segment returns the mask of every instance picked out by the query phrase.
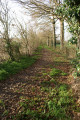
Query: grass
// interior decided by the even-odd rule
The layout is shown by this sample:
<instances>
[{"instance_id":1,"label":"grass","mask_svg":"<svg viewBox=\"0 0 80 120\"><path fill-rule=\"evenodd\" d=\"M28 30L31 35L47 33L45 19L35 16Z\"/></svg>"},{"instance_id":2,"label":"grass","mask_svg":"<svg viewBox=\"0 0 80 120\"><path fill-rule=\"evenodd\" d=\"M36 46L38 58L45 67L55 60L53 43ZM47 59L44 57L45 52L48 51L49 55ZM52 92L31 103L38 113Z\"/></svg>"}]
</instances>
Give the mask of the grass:
<instances>
[{"instance_id":1,"label":"grass","mask_svg":"<svg viewBox=\"0 0 80 120\"><path fill-rule=\"evenodd\" d=\"M36 60L34 57L30 57L27 56L23 57L18 61L10 61L4 62L4 63L0 65L0 81L5 79L9 77L9 76L17 73L21 70L26 68L32 65Z\"/></svg>"},{"instance_id":2,"label":"grass","mask_svg":"<svg viewBox=\"0 0 80 120\"><path fill-rule=\"evenodd\" d=\"M54 52L55 56L56 55L58 56L56 57L57 56L53 57L53 61L60 62L70 62L68 61L70 60L66 59L66 55L65 50L61 51L63 50L60 50L60 45L57 45L55 50L53 47L45 46L43 47L45 48L53 52ZM60 56L61 54L61 58ZM64 51L64 52L63 53L63 51ZM58 64L58 63L57 62L57 64Z\"/></svg>"},{"instance_id":3,"label":"grass","mask_svg":"<svg viewBox=\"0 0 80 120\"><path fill-rule=\"evenodd\" d=\"M6 61L1 64L0 65L0 81L2 81L9 77L10 76L17 73L22 70L32 65L39 57L38 54L39 56L41 49L42 51L42 47L40 46L35 53L35 55L33 56L28 57L30 56L23 56L18 60L20 61ZM36 56L37 51L38 53Z\"/></svg>"}]
</instances>

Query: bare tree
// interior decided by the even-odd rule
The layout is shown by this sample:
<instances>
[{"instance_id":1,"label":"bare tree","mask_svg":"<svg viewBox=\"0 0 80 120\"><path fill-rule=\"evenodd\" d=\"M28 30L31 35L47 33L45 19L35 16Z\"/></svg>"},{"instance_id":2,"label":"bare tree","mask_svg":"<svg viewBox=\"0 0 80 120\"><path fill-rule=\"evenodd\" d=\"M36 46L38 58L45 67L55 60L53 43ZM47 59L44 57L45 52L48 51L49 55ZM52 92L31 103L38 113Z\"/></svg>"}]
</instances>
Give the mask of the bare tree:
<instances>
[{"instance_id":1,"label":"bare tree","mask_svg":"<svg viewBox=\"0 0 80 120\"><path fill-rule=\"evenodd\" d=\"M18 33L20 37L19 39L21 39L22 45L25 46L26 50L26 55L30 55L29 48L28 49L29 43L28 34L27 25L24 21L24 25L18 21L18 26L17 24L18 32Z\"/></svg>"},{"instance_id":2,"label":"bare tree","mask_svg":"<svg viewBox=\"0 0 80 120\"><path fill-rule=\"evenodd\" d=\"M57 7L58 7L62 4L62 0L48 0L50 1L44 0L45 1L41 0L28 0L26 1L20 0L17 1L22 5L25 6L26 9L30 11L31 16L32 16L36 17L40 19L40 17L43 21L43 18L48 18L49 22L51 22L53 27L53 45L55 49L56 45L56 41L55 30L55 24L57 19L63 20L62 19L62 17L58 15L57 15L56 11ZM63 37L61 37L61 49L64 45L63 42L64 41ZM61 28L61 35L61 36L64 36L63 34L65 33L63 32L62 31L63 31ZM64 27L60 27L62 28Z\"/></svg>"},{"instance_id":3,"label":"bare tree","mask_svg":"<svg viewBox=\"0 0 80 120\"><path fill-rule=\"evenodd\" d=\"M44 0L45 1L41 0L42 1L38 0L29 0L25 1L19 0L19 3L23 5L24 7L25 5L25 8L29 10L32 17L33 15L35 18L39 18L40 19L41 18L43 22L44 17L45 18L48 18L48 21L52 23L53 25L53 46L56 47L55 31L55 25L54 22L55 24L55 19L53 19L54 17L52 16L56 16L55 11L54 13L55 9L54 6L56 5L51 3L53 2L51 2Z\"/></svg>"},{"instance_id":4,"label":"bare tree","mask_svg":"<svg viewBox=\"0 0 80 120\"><path fill-rule=\"evenodd\" d=\"M1 37L5 40L7 51L11 59L11 60L15 60L13 54L11 45L10 32L11 18L10 20L9 12L10 10L8 6L8 2L5 0L4 4L1 0L0 3L0 21L3 31L1 34Z\"/></svg>"}]
</instances>

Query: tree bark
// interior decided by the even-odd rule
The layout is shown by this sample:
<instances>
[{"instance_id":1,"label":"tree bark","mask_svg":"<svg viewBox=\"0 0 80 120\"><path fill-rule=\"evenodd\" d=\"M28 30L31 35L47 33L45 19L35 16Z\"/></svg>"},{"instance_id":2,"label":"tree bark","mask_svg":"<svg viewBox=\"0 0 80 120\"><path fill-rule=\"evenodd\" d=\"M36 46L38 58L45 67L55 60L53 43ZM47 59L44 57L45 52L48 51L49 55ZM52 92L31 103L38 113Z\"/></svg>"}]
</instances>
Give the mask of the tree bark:
<instances>
[{"instance_id":1,"label":"tree bark","mask_svg":"<svg viewBox=\"0 0 80 120\"><path fill-rule=\"evenodd\" d=\"M60 48L63 49L64 47L64 22L61 18L60 20Z\"/></svg>"},{"instance_id":2,"label":"tree bark","mask_svg":"<svg viewBox=\"0 0 80 120\"><path fill-rule=\"evenodd\" d=\"M53 17L53 47L56 48L56 41L55 30L55 21Z\"/></svg>"}]
</instances>

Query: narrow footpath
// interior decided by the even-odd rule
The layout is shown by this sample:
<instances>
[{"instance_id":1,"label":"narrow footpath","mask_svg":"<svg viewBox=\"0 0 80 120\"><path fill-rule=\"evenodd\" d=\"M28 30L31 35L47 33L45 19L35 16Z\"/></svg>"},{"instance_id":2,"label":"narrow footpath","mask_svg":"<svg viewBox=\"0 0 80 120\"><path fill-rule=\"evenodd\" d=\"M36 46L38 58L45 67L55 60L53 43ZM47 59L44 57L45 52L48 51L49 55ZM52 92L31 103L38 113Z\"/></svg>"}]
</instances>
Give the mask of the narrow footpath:
<instances>
[{"instance_id":1,"label":"narrow footpath","mask_svg":"<svg viewBox=\"0 0 80 120\"><path fill-rule=\"evenodd\" d=\"M23 99L31 99L35 97L36 100L36 96L39 96L44 99L45 97L46 99L47 93L42 92L41 89L41 84L45 79L45 81L49 81L51 78L49 74L48 73L52 70L50 69L54 68L58 69L68 74L64 76L60 76L56 79L60 82L64 83L69 84L68 77L69 79L71 66L70 64L68 59L67 61L65 54L64 53L59 51L60 50L54 51L56 50L50 51L52 50L46 49L44 48L40 54L41 56L33 65L26 69L13 76L6 80L2 83L0 83L0 100L4 101L3 102L2 104L3 104L0 108L0 120L12 120L11 116L14 115L15 115L19 112L21 108L19 103L23 101L25 100ZM54 87L54 84L51 84L51 87ZM4 112L5 109L5 114Z\"/></svg>"}]
</instances>

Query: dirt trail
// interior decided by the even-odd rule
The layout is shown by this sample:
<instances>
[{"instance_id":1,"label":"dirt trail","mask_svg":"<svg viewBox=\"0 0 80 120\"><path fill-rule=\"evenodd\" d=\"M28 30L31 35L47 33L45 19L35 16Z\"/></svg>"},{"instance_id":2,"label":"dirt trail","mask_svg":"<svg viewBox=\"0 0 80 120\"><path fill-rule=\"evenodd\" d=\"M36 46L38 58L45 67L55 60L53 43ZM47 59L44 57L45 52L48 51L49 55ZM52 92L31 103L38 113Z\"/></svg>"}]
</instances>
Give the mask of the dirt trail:
<instances>
[{"instance_id":1,"label":"dirt trail","mask_svg":"<svg viewBox=\"0 0 80 120\"><path fill-rule=\"evenodd\" d=\"M45 78L42 75L43 70L45 72L49 72L51 69L51 67L54 67L64 71L65 73L66 71L69 75L70 66L71 67L69 63L70 62L59 62L53 61L53 59L55 56L58 57L62 57L62 54L57 54L49 50L43 49L41 55L42 55L37 62L36 62L30 67L22 71L8 79L2 83L0 83L0 100L4 100L3 101L5 105L5 108L3 109L2 107L0 110L0 116L3 113L4 109L6 109L10 112L8 114L9 120L11 120L10 117L11 115L15 115L19 110L20 109L19 102L21 101L21 97L27 98L31 98L39 94L44 97L45 95L46 97L46 93L44 96L43 93L40 93L40 85L41 81L45 80L44 79L50 79L50 77L48 76ZM67 77L69 76L64 76L58 79L65 82L67 82ZM1 119L0 117L0 120L6 120L6 117L2 117ZM35 89L35 93L34 91Z\"/></svg>"}]
</instances>

